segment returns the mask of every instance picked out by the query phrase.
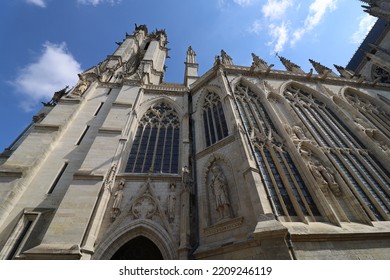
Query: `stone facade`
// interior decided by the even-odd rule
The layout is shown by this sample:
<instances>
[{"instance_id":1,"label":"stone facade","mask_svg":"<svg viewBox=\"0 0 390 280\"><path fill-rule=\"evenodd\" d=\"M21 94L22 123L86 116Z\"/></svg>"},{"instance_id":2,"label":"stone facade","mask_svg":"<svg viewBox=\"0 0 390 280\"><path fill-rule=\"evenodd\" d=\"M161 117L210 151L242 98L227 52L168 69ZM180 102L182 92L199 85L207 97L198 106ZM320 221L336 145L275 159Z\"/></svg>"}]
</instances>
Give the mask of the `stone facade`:
<instances>
[{"instance_id":1,"label":"stone facade","mask_svg":"<svg viewBox=\"0 0 390 280\"><path fill-rule=\"evenodd\" d=\"M390 259L390 127L389 84L346 74L347 69L339 68L341 76L317 62L311 60L316 73L306 73L297 65L285 58L280 58L287 70L276 70L254 54L252 66L237 66L228 54L222 50L213 67L199 78L195 51L190 47L187 52L184 84L164 83L167 36L164 30L149 33L146 26L140 25L120 43L117 50L104 61L79 75L79 82L73 89L60 90L34 118L34 122L2 155L0 170L0 259L135 259L140 258L163 259Z\"/></svg>"}]
</instances>

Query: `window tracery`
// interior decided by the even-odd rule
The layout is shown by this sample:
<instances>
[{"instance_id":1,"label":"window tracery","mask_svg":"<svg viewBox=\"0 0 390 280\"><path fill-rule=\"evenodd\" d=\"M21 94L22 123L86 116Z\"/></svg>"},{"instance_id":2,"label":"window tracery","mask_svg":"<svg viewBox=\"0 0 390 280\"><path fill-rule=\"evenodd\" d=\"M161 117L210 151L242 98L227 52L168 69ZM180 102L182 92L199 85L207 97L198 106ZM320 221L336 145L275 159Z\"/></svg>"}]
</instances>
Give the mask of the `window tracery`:
<instances>
[{"instance_id":1,"label":"window tracery","mask_svg":"<svg viewBox=\"0 0 390 280\"><path fill-rule=\"evenodd\" d=\"M216 93L208 93L205 97L203 108L203 118L204 126L206 141L206 146L209 146L224 138L228 135L228 130L226 121L223 109L222 104L219 97Z\"/></svg>"},{"instance_id":2,"label":"window tracery","mask_svg":"<svg viewBox=\"0 0 390 280\"><path fill-rule=\"evenodd\" d=\"M290 86L284 91L284 96L292 106L293 110L305 125L307 129L320 147L330 151L327 155L363 208L372 220L390 220L390 200L389 175L387 170L377 162L373 156L366 152L364 146L342 122L338 116L325 104L312 94L294 86Z\"/></svg>"},{"instance_id":3,"label":"window tracery","mask_svg":"<svg viewBox=\"0 0 390 280\"><path fill-rule=\"evenodd\" d=\"M378 129L385 135L390 139L390 115L376 105L372 103L369 99L364 97L361 95L354 94L348 90L345 94L345 97L349 103L359 111L363 115Z\"/></svg>"},{"instance_id":4,"label":"window tracery","mask_svg":"<svg viewBox=\"0 0 390 280\"><path fill-rule=\"evenodd\" d=\"M253 136L252 140L255 156L263 182L267 190L277 216L284 216L288 222L292 217L297 216L302 220L306 220L305 216L309 216L313 218L320 215L315 203L303 181L290 155L283 145L276 140L274 136L277 135L277 130L260 97L246 86L240 84L235 87L234 95L238 109L245 128Z\"/></svg>"},{"instance_id":5,"label":"window tracery","mask_svg":"<svg viewBox=\"0 0 390 280\"><path fill-rule=\"evenodd\" d=\"M151 172L156 173L178 173L180 126L180 122L177 113L167 104L162 102L152 106L148 109L140 120L136 134L133 143L125 171L131 173L147 173Z\"/></svg>"}]
</instances>

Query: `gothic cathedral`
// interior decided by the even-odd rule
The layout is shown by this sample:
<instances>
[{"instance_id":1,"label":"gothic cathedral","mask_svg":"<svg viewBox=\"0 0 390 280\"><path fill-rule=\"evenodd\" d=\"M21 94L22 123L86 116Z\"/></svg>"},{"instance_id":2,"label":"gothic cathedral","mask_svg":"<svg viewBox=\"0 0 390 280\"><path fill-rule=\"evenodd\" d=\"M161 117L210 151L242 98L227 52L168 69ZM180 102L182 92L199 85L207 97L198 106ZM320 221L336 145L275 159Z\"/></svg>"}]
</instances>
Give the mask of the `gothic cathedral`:
<instances>
[{"instance_id":1,"label":"gothic cathedral","mask_svg":"<svg viewBox=\"0 0 390 280\"><path fill-rule=\"evenodd\" d=\"M145 25L137 26L104 61L80 74L77 85L58 91L34 117L31 125L0 156L0 259L345 259L390 259L390 56L389 9L380 1L364 1L368 12L375 13L380 18L374 28L381 29L380 36L364 45L369 51L360 58L358 53L353 58L354 68L336 66L338 73L311 59L314 71L306 72L287 58L279 57L286 70L277 70L253 53L252 66L235 65L232 58L222 50L211 69L199 77L195 51L189 46L185 62L184 84L164 83L167 36L164 30L149 32Z\"/></svg>"}]
</instances>

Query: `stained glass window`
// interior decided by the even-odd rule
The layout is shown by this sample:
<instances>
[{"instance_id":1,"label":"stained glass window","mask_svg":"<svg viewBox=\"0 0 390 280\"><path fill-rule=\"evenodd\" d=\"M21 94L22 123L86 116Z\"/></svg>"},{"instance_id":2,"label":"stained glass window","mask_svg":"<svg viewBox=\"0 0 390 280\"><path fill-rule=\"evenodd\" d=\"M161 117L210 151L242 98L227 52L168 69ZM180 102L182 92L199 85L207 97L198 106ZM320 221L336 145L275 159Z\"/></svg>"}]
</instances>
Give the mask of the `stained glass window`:
<instances>
[{"instance_id":1,"label":"stained glass window","mask_svg":"<svg viewBox=\"0 0 390 280\"><path fill-rule=\"evenodd\" d=\"M140 120L130 153L125 172L132 173L178 173L180 133L180 124L179 119L175 110L165 103L162 102L150 107Z\"/></svg>"}]
</instances>

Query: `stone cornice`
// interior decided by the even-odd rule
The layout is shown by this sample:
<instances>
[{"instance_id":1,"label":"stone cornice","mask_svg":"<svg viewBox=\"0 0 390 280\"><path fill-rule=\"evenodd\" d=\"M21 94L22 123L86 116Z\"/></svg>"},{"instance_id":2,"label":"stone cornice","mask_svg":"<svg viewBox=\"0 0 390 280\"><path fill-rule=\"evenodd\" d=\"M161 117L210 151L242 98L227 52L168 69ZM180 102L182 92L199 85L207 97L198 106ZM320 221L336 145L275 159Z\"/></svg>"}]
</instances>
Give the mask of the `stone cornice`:
<instances>
[{"instance_id":1,"label":"stone cornice","mask_svg":"<svg viewBox=\"0 0 390 280\"><path fill-rule=\"evenodd\" d=\"M179 84L160 84L158 85L144 85L144 88L145 92L151 91L157 91L162 92L160 91L175 93L180 93L182 94L188 91L188 88L183 85Z\"/></svg>"},{"instance_id":2,"label":"stone cornice","mask_svg":"<svg viewBox=\"0 0 390 280\"><path fill-rule=\"evenodd\" d=\"M153 173L149 174L133 173L120 173L116 176L117 180L124 179L127 181L145 181L149 179L149 177L152 183L155 180L160 181L173 182L171 181L181 182L182 178L181 175L177 174L167 174Z\"/></svg>"},{"instance_id":3,"label":"stone cornice","mask_svg":"<svg viewBox=\"0 0 390 280\"><path fill-rule=\"evenodd\" d=\"M48 124L35 124L34 127L35 130L48 131L56 131L60 130L61 126L62 125Z\"/></svg>"},{"instance_id":4,"label":"stone cornice","mask_svg":"<svg viewBox=\"0 0 390 280\"><path fill-rule=\"evenodd\" d=\"M82 101L81 100L78 96L78 98L73 98L68 96L65 98L60 99L60 100L57 105L66 105L71 104L69 105L78 104Z\"/></svg>"},{"instance_id":5,"label":"stone cornice","mask_svg":"<svg viewBox=\"0 0 390 280\"><path fill-rule=\"evenodd\" d=\"M244 217L237 217L239 218L235 218L224 221L222 221L214 225L208 227L204 229L204 232L206 236L208 236L216 234L227 231L230 231L236 228L240 228L243 223L244 219Z\"/></svg>"},{"instance_id":6,"label":"stone cornice","mask_svg":"<svg viewBox=\"0 0 390 280\"><path fill-rule=\"evenodd\" d=\"M291 235L293 241L297 242L316 241L345 241L377 239L390 239L390 224L389 220L384 222L374 222L372 226L354 223L342 223L340 227L322 223L316 223L305 225L287 222L282 224L289 229L288 230Z\"/></svg>"},{"instance_id":7,"label":"stone cornice","mask_svg":"<svg viewBox=\"0 0 390 280\"><path fill-rule=\"evenodd\" d=\"M390 239L390 232L363 232L351 233L353 232L347 233L333 233L311 234L295 234L290 232L292 241L295 242L318 242L341 241L364 241L382 239Z\"/></svg>"},{"instance_id":8,"label":"stone cornice","mask_svg":"<svg viewBox=\"0 0 390 280\"><path fill-rule=\"evenodd\" d=\"M221 65L219 66L214 66L207 72L191 85L190 89L192 92L196 91L211 79L217 75L217 71L220 69L224 71L228 74L238 74L246 76L256 77L261 78L268 78L286 80L291 80L309 82L307 81L316 82L325 82L329 84L339 85L344 86L372 88L390 90L390 84L380 83L373 84L373 82L356 79L350 79L337 76L305 73L297 73L289 71L279 70L273 70L269 71L265 70L261 70L255 71L251 70L251 67L244 66L228 65Z\"/></svg>"},{"instance_id":9,"label":"stone cornice","mask_svg":"<svg viewBox=\"0 0 390 280\"><path fill-rule=\"evenodd\" d=\"M198 160L205 156L214 152L222 147L234 142L235 138L235 134L234 136L233 134L226 137L210 146L200 152L196 154L196 160Z\"/></svg>"},{"instance_id":10,"label":"stone cornice","mask_svg":"<svg viewBox=\"0 0 390 280\"><path fill-rule=\"evenodd\" d=\"M325 82L329 84L340 85L344 86L347 85L354 87L366 87L380 89L380 88L389 90L390 84L380 83L375 84L372 82L362 80L354 79L349 79L341 77L329 75L328 76L324 75L314 74L310 75L309 73L305 74L301 73L296 73L288 71L276 70L272 70L268 72L264 70L255 71L251 71L250 67L230 65L228 66L224 66L223 68L228 74L237 73L242 75L263 78L268 78L288 80L304 81L321 82Z\"/></svg>"},{"instance_id":11,"label":"stone cornice","mask_svg":"<svg viewBox=\"0 0 390 280\"><path fill-rule=\"evenodd\" d=\"M98 132L101 134L120 134L122 133L122 129L121 128L109 127L102 127L100 128L99 128Z\"/></svg>"}]
</instances>

